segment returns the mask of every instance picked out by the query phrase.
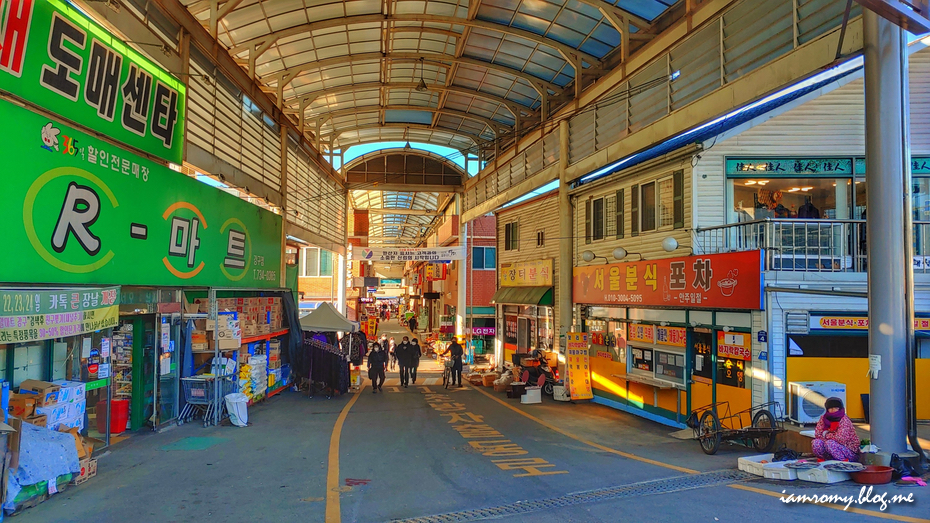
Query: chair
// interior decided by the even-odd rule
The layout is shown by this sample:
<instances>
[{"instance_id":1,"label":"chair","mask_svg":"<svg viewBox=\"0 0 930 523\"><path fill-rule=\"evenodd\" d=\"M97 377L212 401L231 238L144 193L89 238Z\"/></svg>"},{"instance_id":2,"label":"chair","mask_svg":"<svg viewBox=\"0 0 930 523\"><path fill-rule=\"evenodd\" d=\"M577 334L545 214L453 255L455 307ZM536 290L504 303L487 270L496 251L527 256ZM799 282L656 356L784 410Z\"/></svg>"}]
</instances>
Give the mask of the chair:
<instances>
[{"instance_id":1,"label":"chair","mask_svg":"<svg viewBox=\"0 0 930 523\"><path fill-rule=\"evenodd\" d=\"M537 384L534 386L527 386L525 394L521 398L521 403L526 404L535 404L542 403L541 399L542 395L542 388L546 381L546 377L544 374L540 374L537 380ZM524 381L528 380L528 372L524 370Z\"/></svg>"}]
</instances>

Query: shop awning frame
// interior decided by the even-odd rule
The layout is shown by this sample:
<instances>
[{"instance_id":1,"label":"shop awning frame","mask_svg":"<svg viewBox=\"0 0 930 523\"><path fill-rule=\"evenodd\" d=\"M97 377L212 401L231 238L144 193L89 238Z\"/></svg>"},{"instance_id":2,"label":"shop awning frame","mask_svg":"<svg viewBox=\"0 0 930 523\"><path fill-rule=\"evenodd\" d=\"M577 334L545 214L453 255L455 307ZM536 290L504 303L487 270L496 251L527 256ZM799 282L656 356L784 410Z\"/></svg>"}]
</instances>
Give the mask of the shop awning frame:
<instances>
[{"instance_id":1,"label":"shop awning frame","mask_svg":"<svg viewBox=\"0 0 930 523\"><path fill-rule=\"evenodd\" d=\"M552 307L554 302L553 295L553 287L549 286L543 286L541 287L502 287L497 290L490 303L494 304L542 306Z\"/></svg>"}]
</instances>

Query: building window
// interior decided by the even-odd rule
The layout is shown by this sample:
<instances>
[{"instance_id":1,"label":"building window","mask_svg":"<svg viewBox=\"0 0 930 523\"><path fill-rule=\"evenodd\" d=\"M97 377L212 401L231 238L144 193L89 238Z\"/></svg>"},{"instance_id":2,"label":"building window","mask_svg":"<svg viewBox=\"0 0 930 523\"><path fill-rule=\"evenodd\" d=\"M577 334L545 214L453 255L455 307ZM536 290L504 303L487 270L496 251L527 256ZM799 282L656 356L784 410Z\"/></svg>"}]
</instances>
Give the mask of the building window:
<instances>
[{"instance_id":1,"label":"building window","mask_svg":"<svg viewBox=\"0 0 930 523\"><path fill-rule=\"evenodd\" d=\"M654 231L656 228L656 182L652 182L641 185L640 189L640 197L642 212L641 225L640 230L643 232Z\"/></svg>"},{"instance_id":2,"label":"building window","mask_svg":"<svg viewBox=\"0 0 930 523\"><path fill-rule=\"evenodd\" d=\"M674 225L674 185L672 176L662 179L657 182L658 188L657 217L658 227L668 227Z\"/></svg>"},{"instance_id":3,"label":"building window","mask_svg":"<svg viewBox=\"0 0 930 523\"><path fill-rule=\"evenodd\" d=\"M311 247L302 249L303 255L303 268L301 276L310 277L329 276L333 276L333 253L317 248Z\"/></svg>"},{"instance_id":4,"label":"building window","mask_svg":"<svg viewBox=\"0 0 930 523\"><path fill-rule=\"evenodd\" d=\"M496 267L496 247L474 247L472 254L472 270L494 270Z\"/></svg>"},{"instance_id":5,"label":"building window","mask_svg":"<svg viewBox=\"0 0 930 523\"><path fill-rule=\"evenodd\" d=\"M592 201L592 240L596 241L604 238L605 231L604 208L604 198L599 198Z\"/></svg>"},{"instance_id":6,"label":"building window","mask_svg":"<svg viewBox=\"0 0 930 523\"><path fill-rule=\"evenodd\" d=\"M545 234L544 230L537 230L536 235L536 246L539 247L543 247L545 244Z\"/></svg>"},{"instance_id":7,"label":"building window","mask_svg":"<svg viewBox=\"0 0 930 523\"><path fill-rule=\"evenodd\" d=\"M518 222L512 222L505 225L505 251L515 250L519 250L519 233Z\"/></svg>"},{"instance_id":8,"label":"building window","mask_svg":"<svg viewBox=\"0 0 930 523\"><path fill-rule=\"evenodd\" d=\"M631 192L631 202L630 211L632 215L631 234L635 236L642 232L647 232L669 227L680 228L684 227L684 202L683 171L675 171L671 176L667 176L655 181L633 186ZM622 205L617 205L617 238L623 238L623 214ZM622 191L618 191L617 197L619 202L623 197Z\"/></svg>"}]
</instances>

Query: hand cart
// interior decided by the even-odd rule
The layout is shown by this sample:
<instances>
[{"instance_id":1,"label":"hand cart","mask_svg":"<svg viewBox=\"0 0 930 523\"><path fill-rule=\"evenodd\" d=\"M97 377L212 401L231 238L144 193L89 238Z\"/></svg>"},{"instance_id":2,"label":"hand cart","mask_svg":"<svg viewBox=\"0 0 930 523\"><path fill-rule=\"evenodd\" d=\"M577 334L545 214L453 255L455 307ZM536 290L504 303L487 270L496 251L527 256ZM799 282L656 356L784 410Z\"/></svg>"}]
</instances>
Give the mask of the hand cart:
<instances>
[{"instance_id":1,"label":"hand cart","mask_svg":"<svg viewBox=\"0 0 930 523\"><path fill-rule=\"evenodd\" d=\"M237 378L236 372L221 376L208 374L179 379L181 380L186 403L178 419L178 425L193 420L198 414L202 416L204 427L218 423L229 414L225 411L225 395L236 392Z\"/></svg>"},{"instance_id":2,"label":"hand cart","mask_svg":"<svg viewBox=\"0 0 930 523\"><path fill-rule=\"evenodd\" d=\"M781 404L775 401L753 406L747 409L731 414L729 403L725 401L710 404L693 410L686 421L687 426L694 430L694 438L698 440L703 451L710 455L715 454L719 448L721 441L736 442L751 447L760 452L770 452L774 446L776 435L785 431L784 426L784 416Z\"/></svg>"}]
</instances>

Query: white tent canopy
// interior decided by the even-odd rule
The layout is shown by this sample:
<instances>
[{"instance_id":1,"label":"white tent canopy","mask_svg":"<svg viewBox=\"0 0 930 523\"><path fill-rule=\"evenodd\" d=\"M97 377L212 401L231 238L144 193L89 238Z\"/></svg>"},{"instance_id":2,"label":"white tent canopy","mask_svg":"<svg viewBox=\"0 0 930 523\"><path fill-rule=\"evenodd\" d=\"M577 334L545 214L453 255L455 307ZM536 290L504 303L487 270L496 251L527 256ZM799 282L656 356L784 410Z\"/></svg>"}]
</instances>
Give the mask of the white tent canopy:
<instances>
[{"instance_id":1,"label":"white tent canopy","mask_svg":"<svg viewBox=\"0 0 930 523\"><path fill-rule=\"evenodd\" d=\"M315 332L355 332L359 330L359 324L349 320L337 310L329 302L322 302L314 311L300 319L301 330Z\"/></svg>"}]
</instances>

